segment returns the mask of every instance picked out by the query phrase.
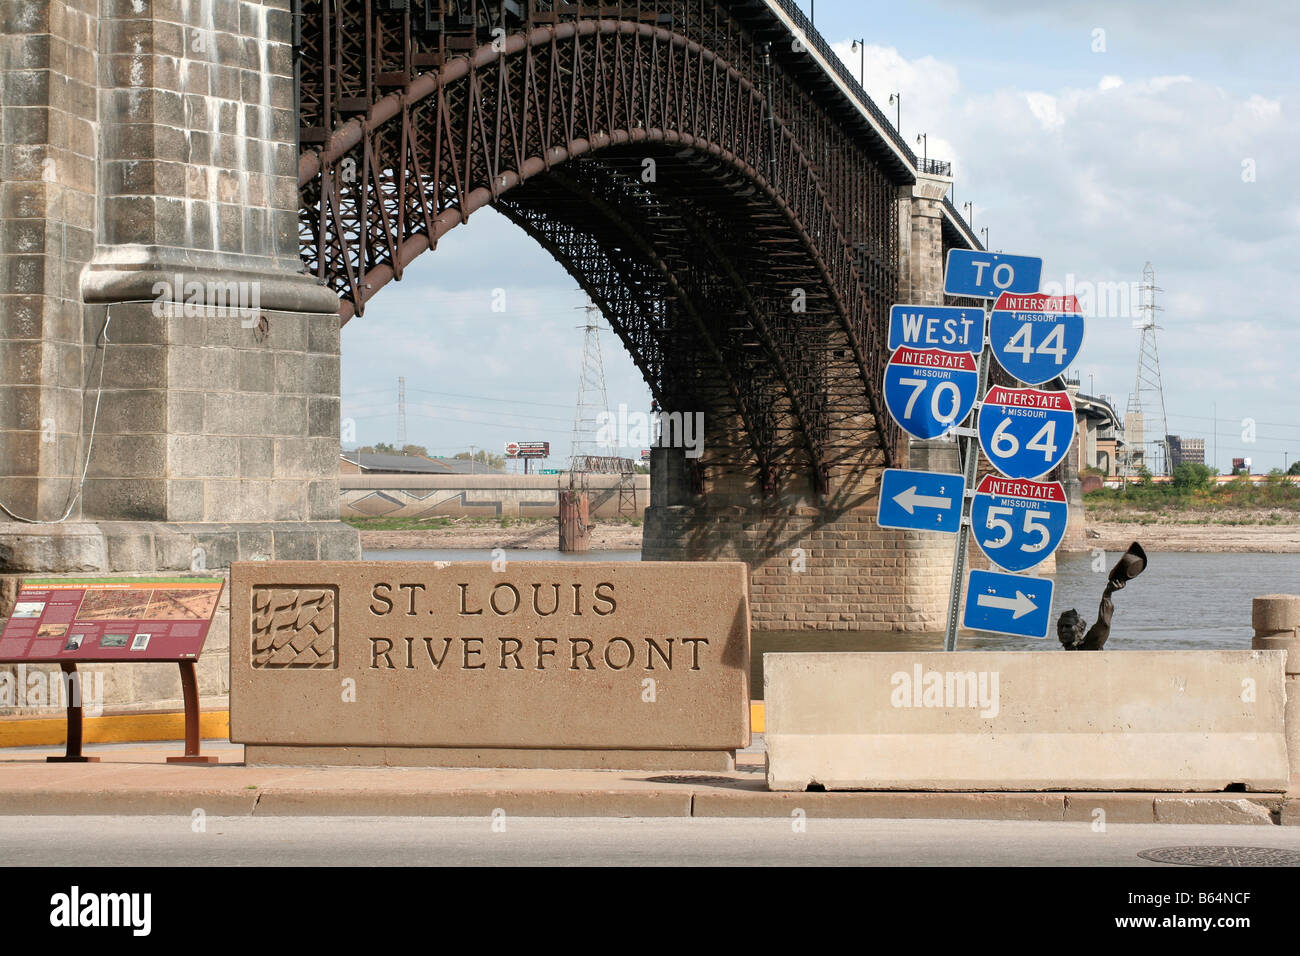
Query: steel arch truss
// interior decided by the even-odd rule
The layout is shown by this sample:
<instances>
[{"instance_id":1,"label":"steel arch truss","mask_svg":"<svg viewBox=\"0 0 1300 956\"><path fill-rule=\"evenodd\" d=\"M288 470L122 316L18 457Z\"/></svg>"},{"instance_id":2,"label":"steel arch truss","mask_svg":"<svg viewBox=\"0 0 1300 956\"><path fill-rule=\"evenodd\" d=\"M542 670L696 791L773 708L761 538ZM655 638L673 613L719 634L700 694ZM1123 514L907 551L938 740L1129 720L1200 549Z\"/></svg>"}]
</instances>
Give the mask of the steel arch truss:
<instances>
[{"instance_id":1,"label":"steel arch truss","mask_svg":"<svg viewBox=\"0 0 1300 956\"><path fill-rule=\"evenodd\" d=\"M633 356L662 409L706 412L708 467L751 474L765 495L804 475L825 492L836 478L893 459L900 435L887 419L879 392L885 361L885 322L898 285L897 183L903 181L865 137L822 109L753 25L736 17L747 5L682 0L589 8L566 4L418 0L302 0L301 78L300 249L307 267L339 294L343 322L360 315L378 290L479 207L492 204L537 239L591 295Z\"/></svg>"}]
</instances>

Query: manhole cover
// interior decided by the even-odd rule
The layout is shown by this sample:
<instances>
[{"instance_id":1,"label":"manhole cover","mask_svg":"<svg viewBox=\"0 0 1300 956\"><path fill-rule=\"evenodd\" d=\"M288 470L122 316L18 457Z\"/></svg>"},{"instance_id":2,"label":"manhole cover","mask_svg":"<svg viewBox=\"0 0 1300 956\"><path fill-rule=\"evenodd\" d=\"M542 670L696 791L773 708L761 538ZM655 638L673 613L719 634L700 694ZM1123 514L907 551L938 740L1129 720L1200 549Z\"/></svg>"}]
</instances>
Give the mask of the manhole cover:
<instances>
[{"instance_id":1,"label":"manhole cover","mask_svg":"<svg viewBox=\"0 0 1300 956\"><path fill-rule=\"evenodd\" d=\"M691 775L679 774L677 775L663 775L646 778L648 782L665 783L710 784L720 783L727 784L735 783L737 779L730 777L707 775Z\"/></svg>"},{"instance_id":2,"label":"manhole cover","mask_svg":"<svg viewBox=\"0 0 1300 956\"><path fill-rule=\"evenodd\" d=\"M1300 866L1300 852L1276 848L1241 846L1184 846L1156 848L1140 851L1137 856L1155 862L1191 866Z\"/></svg>"}]
</instances>

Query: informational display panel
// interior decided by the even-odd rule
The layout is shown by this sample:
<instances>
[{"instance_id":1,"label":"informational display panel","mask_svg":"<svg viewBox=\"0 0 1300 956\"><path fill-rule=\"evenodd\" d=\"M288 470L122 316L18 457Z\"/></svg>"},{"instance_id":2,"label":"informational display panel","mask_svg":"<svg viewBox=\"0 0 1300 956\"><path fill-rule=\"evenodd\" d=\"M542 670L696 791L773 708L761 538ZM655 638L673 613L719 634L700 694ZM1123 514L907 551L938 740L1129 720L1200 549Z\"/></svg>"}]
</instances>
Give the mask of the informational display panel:
<instances>
[{"instance_id":1,"label":"informational display panel","mask_svg":"<svg viewBox=\"0 0 1300 956\"><path fill-rule=\"evenodd\" d=\"M199 657L221 594L223 578L145 578L25 579L12 613L0 635L0 661L76 662L80 660L153 662L193 660Z\"/></svg>"}]
</instances>

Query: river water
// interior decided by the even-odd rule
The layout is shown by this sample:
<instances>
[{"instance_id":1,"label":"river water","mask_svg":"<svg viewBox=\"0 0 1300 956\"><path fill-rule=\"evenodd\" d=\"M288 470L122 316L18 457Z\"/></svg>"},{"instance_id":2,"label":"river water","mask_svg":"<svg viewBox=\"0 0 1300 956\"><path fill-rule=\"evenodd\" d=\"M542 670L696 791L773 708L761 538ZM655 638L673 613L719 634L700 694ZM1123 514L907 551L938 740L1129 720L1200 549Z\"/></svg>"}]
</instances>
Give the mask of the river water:
<instances>
[{"instance_id":1,"label":"river water","mask_svg":"<svg viewBox=\"0 0 1300 956\"><path fill-rule=\"evenodd\" d=\"M1115 608L1107 650L1250 649L1252 597L1274 593L1300 593L1300 554L1224 554L1152 552L1146 570L1113 597ZM942 634L865 631L754 631L753 638L755 696L761 694L761 654L772 651L912 651L942 648ZM1118 560L1119 552L1107 554L1104 567L1094 571L1094 558L1089 554L1058 554L1052 620L1073 606L1090 625L1095 618L1109 568ZM964 631L959 637L958 649L1059 651L1054 632L1046 641ZM491 561L491 552L468 550L367 551L368 560ZM577 555L548 550L506 551L507 560L639 561L639 551L600 551Z\"/></svg>"}]
</instances>

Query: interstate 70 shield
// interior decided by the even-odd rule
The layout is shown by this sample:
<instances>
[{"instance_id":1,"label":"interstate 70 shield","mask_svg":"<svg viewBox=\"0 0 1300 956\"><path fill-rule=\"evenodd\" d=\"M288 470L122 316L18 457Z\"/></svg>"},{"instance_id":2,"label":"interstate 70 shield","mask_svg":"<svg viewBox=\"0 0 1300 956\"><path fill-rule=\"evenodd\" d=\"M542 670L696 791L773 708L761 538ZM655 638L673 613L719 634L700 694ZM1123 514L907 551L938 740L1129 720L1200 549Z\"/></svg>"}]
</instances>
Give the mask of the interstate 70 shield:
<instances>
[{"instance_id":1,"label":"interstate 70 shield","mask_svg":"<svg viewBox=\"0 0 1300 956\"><path fill-rule=\"evenodd\" d=\"M932 349L916 349L904 346L895 350L885 371L884 392L886 405L892 416L905 431L920 440L940 437L965 420L973 406L978 388L979 375L975 357L967 352L949 352Z\"/></svg>"}]
</instances>

